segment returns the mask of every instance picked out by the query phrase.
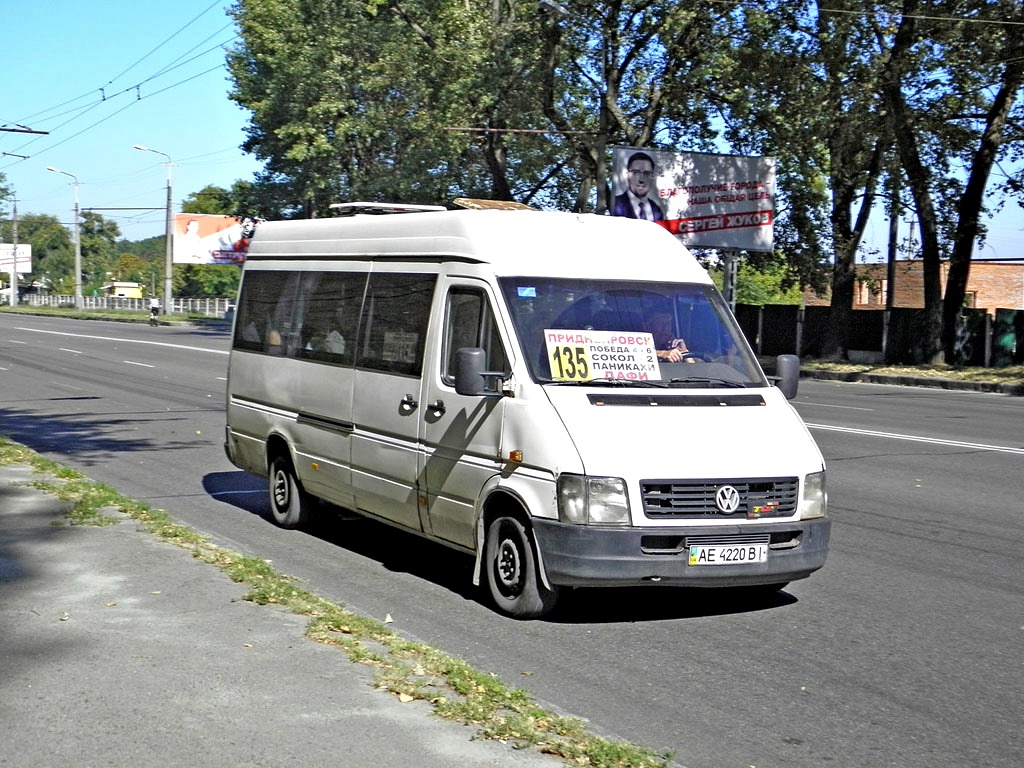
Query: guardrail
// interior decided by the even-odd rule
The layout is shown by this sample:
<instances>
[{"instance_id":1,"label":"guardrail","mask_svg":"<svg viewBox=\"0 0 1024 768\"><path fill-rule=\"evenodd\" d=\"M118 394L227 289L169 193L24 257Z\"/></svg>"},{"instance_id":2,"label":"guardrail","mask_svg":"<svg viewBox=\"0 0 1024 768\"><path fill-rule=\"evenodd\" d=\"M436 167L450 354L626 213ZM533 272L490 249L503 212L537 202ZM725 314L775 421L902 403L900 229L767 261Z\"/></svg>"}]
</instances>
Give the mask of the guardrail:
<instances>
[{"instance_id":1,"label":"guardrail","mask_svg":"<svg viewBox=\"0 0 1024 768\"><path fill-rule=\"evenodd\" d=\"M216 318L224 318L234 308L234 300L225 298L174 298L170 310L170 314L180 314L199 315ZM149 311L149 299L138 299L118 297L92 297L82 296L83 310L102 310ZM47 295L27 294L19 298L19 304L31 306L75 307L75 297L71 295Z\"/></svg>"}]
</instances>

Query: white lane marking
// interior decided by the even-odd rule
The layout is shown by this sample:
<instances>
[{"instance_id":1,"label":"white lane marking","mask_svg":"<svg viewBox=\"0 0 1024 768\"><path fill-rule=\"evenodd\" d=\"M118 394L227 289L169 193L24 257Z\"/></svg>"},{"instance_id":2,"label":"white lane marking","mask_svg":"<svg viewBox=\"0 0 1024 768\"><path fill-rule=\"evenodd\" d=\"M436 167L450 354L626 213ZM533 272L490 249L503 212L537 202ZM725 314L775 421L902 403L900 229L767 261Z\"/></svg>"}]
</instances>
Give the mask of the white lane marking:
<instances>
[{"instance_id":1,"label":"white lane marking","mask_svg":"<svg viewBox=\"0 0 1024 768\"><path fill-rule=\"evenodd\" d=\"M1024 448L1016 448L1012 447L926 437L854 428L840 427L820 424L806 423L806 427L827 431L842 432L889 439L910 441L987 451L1024 455Z\"/></svg>"},{"instance_id":2,"label":"white lane marking","mask_svg":"<svg viewBox=\"0 0 1024 768\"><path fill-rule=\"evenodd\" d=\"M155 341L131 339L93 335L72 333L30 328L22 327L18 327L17 330L77 338L82 338L117 342L141 344L175 348L224 355L229 355L228 350L216 350L199 347Z\"/></svg>"},{"instance_id":3,"label":"white lane marking","mask_svg":"<svg viewBox=\"0 0 1024 768\"><path fill-rule=\"evenodd\" d=\"M252 490L254 489L247 489L245 490L226 490L209 494L214 497L236 495L266 494L266 489Z\"/></svg>"},{"instance_id":4,"label":"white lane marking","mask_svg":"<svg viewBox=\"0 0 1024 768\"><path fill-rule=\"evenodd\" d=\"M811 406L825 408L830 408L846 410L868 411L873 412L877 409L863 407L859 407L820 403L799 401L795 404L802 406Z\"/></svg>"},{"instance_id":5,"label":"white lane marking","mask_svg":"<svg viewBox=\"0 0 1024 768\"><path fill-rule=\"evenodd\" d=\"M58 347L59 351L62 351L77 354L81 354L83 353L79 350L71 349L70 348Z\"/></svg>"},{"instance_id":6,"label":"white lane marking","mask_svg":"<svg viewBox=\"0 0 1024 768\"><path fill-rule=\"evenodd\" d=\"M149 364L127 360L122 362L129 365L141 366L139 367L155 368L156 366Z\"/></svg>"}]
</instances>

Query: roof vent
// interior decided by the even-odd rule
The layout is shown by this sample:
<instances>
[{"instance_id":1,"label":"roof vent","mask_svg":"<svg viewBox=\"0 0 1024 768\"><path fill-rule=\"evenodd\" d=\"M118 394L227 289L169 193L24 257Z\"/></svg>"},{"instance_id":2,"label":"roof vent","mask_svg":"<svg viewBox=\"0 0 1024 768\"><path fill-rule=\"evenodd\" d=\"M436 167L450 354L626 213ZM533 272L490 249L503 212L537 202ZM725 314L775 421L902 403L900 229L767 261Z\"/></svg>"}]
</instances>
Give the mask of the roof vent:
<instances>
[{"instance_id":1,"label":"roof vent","mask_svg":"<svg viewBox=\"0 0 1024 768\"><path fill-rule=\"evenodd\" d=\"M443 211L448 210L443 206L371 202L347 202L330 204L329 208L336 211L343 216L348 216L360 214L367 214L372 215Z\"/></svg>"}]
</instances>

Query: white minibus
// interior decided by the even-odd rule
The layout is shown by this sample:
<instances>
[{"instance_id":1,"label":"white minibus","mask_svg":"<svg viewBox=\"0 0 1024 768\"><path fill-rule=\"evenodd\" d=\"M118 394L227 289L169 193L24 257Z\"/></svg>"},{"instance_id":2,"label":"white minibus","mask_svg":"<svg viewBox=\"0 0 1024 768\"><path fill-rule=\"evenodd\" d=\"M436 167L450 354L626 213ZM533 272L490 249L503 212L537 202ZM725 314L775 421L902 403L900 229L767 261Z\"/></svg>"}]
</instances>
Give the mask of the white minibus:
<instances>
[{"instance_id":1,"label":"white minibus","mask_svg":"<svg viewBox=\"0 0 1024 768\"><path fill-rule=\"evenodd\" d=\"M638 585L779 589L824 565L829 540L824 459L789 400L796 395L799 367L796 356L779 356L775 380L767 378L709 275L675 237L655 223L605 216L524 210L458 210L350 204L342 217L260 223L249 248L235 314L227 393L226 453L235 466L269 478L271 515L281 527L298 527L321 500L450 546L475 557L474 583L483 582L497 609L520 618L543 616L566 588Z\"/></svg>"}]
</instances>

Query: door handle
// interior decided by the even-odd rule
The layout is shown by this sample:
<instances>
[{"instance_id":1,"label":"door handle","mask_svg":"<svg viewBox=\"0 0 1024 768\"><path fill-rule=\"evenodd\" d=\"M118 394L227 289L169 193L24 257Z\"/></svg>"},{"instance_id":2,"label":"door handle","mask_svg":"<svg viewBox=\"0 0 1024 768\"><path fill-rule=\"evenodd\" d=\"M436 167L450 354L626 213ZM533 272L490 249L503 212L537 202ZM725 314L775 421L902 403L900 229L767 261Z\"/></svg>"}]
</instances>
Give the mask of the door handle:
<instances>
[{"instance_id":1,"label":"door handle","mask_svg":"<svg viewBox=\"0 0 1024 768\"><path fill-rule=\"evenodd\" d=\"M447 411L442 399L438 399L432 403L428 403L427 407L433 416L437 417L442 416Z\"/></svg>"},{"instance_id":2,"label":"door handle","mask_svg":"<svg viewBox=\"0 0 1024 768\"><path fill-rule=\"evenodd\" d=\"M418 402L415 397L411 394L405 394L400 403L400 406L404 409L412 411L418 407Z\"/></svg>"}]
</instances>

